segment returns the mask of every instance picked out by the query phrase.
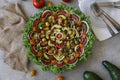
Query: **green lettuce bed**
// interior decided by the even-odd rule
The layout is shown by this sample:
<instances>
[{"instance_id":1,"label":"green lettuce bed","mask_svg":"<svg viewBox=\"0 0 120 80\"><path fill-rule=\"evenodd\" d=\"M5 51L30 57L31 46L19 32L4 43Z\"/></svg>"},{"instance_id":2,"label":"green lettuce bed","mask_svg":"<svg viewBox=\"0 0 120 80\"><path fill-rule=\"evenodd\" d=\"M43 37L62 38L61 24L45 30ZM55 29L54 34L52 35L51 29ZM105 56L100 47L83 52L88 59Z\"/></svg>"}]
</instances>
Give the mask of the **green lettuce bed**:
<instances>
[{"instance_id":1,"label":"green lettuce bed","mask_svg":"<svg viewBox=\"0 0 120 80\"><path fill-rule=\"evenodd\" d=\"M52 72L57 74L60 73L64 72L66 70L71 70L75 69L75 68L79 62L82 62L86 60L87 58L91 53L91 49L93 45L94 40L96 39L93 33L92 34L91 24L89 19L90 18L86 16L81 12L75 8L69 7L62 3L57 6L47 7L42 8L39 13L29 18L29 19L27 23L25 28L23 37L24 45L25 46L27 50L27 54L30 60L31 60L35 63L39 65L40 65L41 69L44 71L48 71L48 70L52 71ZM78 15L79 15L79 16L81 20L85 20L88 24L90 28L89 29L88 33L87 34L88 42L87 46L85 46L84 50L84 54L79 58L77 63L72 64L68 65L63 66L65 67L59 68L53 65L48 66L44 65L41 61L41 59L34 55L31 51L31 46L28 40L28 35L31 30L32 29L34 20L36 20L36 19L41 17L41 14L46 10L56 11L59 10L67 10L69 12L74 13Z\"/></svg>"}]
</instances>

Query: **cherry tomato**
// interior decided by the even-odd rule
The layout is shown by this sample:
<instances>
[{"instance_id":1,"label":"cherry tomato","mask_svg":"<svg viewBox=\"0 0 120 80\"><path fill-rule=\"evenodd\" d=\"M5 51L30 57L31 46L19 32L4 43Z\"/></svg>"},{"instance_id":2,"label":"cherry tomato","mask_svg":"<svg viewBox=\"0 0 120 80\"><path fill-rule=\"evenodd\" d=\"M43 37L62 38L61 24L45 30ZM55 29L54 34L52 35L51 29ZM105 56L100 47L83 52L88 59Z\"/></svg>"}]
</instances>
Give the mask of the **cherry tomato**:
<instances>
[{"instance_id":1,"label":"cherry tomato","mask_svg":"<svg viewBox=\"0 0 120 80\"><path fill-rule=\"evenodd\" d=\"M53 3L49 1L48 0L47 6L50 6L48 7L53 6Z\"/></svg>"},{"instance_id":2,"label":"cherry tomato","mask_svg":"<svg viewBox=\"0 0 120 80\"><path fill-rule=\"evenodd\" d=\"M44 6L45 2L44 0L33 0L33 5L37 8L42 8Z\"/></svg>"},{"instance_id":3,"label":"cherry tomato","mask_svg":"<svg viewBox=\"0 0 120 80\"><path fill-rule=\"evenodd\" d=\"M57 80L63 80L63 77L62 76L58 76Z\"/></svg>"},{"instance_id":4,"label":"cherry tomato","mask_svg":"<svg viewBox=\"0 0 120 80\"><path fill-rule=\"evenodd\" d=\"M31 70L30 73L31 76L35 76L36 74L36 70Z\"/></svg>"},{"instance_id":5,"label":"cherry tomato","mask_svg":"<svg viewBox=\"0 0 120 80\"><path fill-rule=\"evenodd\" d=\"M72 0L61 0L64 2L70 2Z\"/></svg>"}]
</instances>

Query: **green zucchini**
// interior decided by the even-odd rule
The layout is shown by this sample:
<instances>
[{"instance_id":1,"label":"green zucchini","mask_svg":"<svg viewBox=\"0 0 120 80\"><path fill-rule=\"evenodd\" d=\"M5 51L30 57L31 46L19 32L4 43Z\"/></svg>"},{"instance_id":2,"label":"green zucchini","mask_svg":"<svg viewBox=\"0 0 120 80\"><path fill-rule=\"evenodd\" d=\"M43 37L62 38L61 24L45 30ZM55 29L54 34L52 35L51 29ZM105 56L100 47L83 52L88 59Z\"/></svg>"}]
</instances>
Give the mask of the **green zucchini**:
<instances>
[{"instance_id":1,"label":"green zucchini","mask_svg":"<svg viewBox=\"0 0 120 80\"><path fill-rule=\"evenodd\" d=\"M112 80L120 80L120 69L118 67L111 63L107 61L102 61L103 66L107 69L110 75Z\"/></svg>"},{"instance_id":2,"label":"green zucchini","mask_svg":"<svg viewBox=\"0 0 120 80\"><path fill-rule=\"evenodd\" d=\"M104 80L95 73L90 71L85 71L83 75L84 80Z\"/></svg>"}]
</instances>

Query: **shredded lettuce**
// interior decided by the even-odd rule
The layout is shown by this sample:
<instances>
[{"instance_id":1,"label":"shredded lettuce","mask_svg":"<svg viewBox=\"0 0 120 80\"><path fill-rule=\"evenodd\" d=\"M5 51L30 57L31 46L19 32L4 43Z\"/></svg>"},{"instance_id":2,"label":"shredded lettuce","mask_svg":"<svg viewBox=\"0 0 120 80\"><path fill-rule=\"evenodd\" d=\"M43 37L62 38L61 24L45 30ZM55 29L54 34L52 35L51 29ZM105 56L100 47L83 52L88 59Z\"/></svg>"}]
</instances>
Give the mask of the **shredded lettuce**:
<instances>
[{"instance_id":1,"label":"shredded lettuce","mask_svg":"<svg viewBox=\"0 0 120 80\"><path fill-rule=\"evenodd\" d=\"M35 63L39 65L40 65L40 66L43 71L47 71L49 70L56 74L58 74L64 72L66 70L72 70L76 68L76 65L80 63L80 62L84 62L91 53L91 48L92 50L93 43L96 38L93 33L91 27L91 23L89 19L89 17L85 16L84 13L80 12L82 11L77 10L77 8L69 7L66 5L62 3L61 3L57 6L45 7L41 9L39 13L35 15L30 17L27 23L25 28L23 37L24 45L25 46L27 50L27 54L30 60L31 60ZM89 26L89 30L87 34L88 42L89 43L85 46L84 50L84 54L80 57L76 63L72 64L65 65L64 67L60 68L56 67L55 65L51 65L47 66L42 63L40 59L41 58L36 57L32 52L31 50L31 46L28 40L28 35L31 30L33 26L33 21L41 17L42 13L46 10L56 11L59 10L67 10L69 12L77 14L80 18L80 20L83 20L87 22Z\"/></svg>"}]
</instances>

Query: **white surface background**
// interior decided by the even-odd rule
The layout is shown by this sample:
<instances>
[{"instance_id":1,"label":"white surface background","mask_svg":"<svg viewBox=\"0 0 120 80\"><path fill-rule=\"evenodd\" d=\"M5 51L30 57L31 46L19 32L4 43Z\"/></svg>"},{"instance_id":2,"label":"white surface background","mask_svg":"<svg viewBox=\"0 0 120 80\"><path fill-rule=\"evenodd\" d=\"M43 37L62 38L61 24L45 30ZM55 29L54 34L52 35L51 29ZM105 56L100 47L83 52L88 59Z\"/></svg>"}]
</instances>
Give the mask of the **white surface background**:
<instances>
[{"instance_id":1,"label":"white surface background","mask_svg":"<svg viewBox=\"0 0 120 80\"><path fill-rule=\"evenodd\" d=\"M102 77L103 79L104 80L111 80L109 75L105 68L103 67L101 63L103 60L107 60L113 63L119 67L120 69L120 34L119 34L114 37L110 39L100 42L99 41L95 41L92 51L92 55L90 56L89 56L88 60L83 63L79 64L75 70L67 71L66 71L60 75L63 75L65 78L65 80L83 80L83 72L87 70L90 71L92 71L96 73ZM34 69L38 70L37 71L37 75L34 77L30 77L29 72L27 73L22 72L13 70L7 65L5 63L4 64L2 59L3 53L0 49L0 80L56 80L56 79L58 75L56 75L50 72L45 72L41 71L40 67L39 66L34 64L31 61L29 64L29 70ZM25 8L27 16L33 15L40 10L35 8L34 8L32 4L32 0L29 0L21 2L20 0L7 0L11 2L15 2L17 1L24 6L25 6ZM72 2L67 4L68 5L79 8L78 7L78 3L77 0L73 0ZM51 1L57 5L62 0L49 0ZM6 3L3 2L6 0L0 0L0 6L2 6ZM118 16L117 19L120 19L118 15L120 14L112 13L110 14ZM108 13L110 11L109 9Z\"/></svg>"}]
</instances>

